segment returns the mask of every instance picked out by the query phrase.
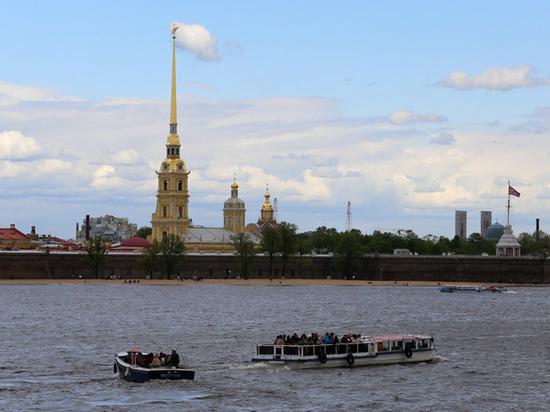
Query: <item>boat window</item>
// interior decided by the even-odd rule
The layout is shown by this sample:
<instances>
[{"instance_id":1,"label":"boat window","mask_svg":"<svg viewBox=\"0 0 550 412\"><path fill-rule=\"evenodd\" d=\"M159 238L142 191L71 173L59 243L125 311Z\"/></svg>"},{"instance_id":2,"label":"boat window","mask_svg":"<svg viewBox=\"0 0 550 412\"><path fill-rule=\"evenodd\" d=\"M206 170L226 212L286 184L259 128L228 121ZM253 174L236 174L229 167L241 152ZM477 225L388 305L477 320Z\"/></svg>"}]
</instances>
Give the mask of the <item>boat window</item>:
<instances>
[{"instance_id":1,"label":"boat window","mask_svg":"<svg viewBox=\"0 0 550 412\"><path fill-rule=\"evenodd\" d=\"M392 341L392 350L402 350L403 348L403 342L401 341Z\"/></svg>"},{"instance_id":2,"label":"boat window","mask_svg":"<svg viewBox=\"0 0 550 412\"><path fill-rule=\"evenodd\" d=\"M408 340L406 341L405 342L405 348L417 349L416 348L416 341L414 340Z\"/></svg>"},{"instance_id":3,"label":"boat window","mask_svg":"<svg viewBox=\"0 0 550 412\"><path fill-rule=\"evenodd\" d=\"M309 346L303 346L303 355L306 356L312 356L316 353L314 353L314 348L315 347L307 345Z\"/></svg>"},{"instance_id":4,"label":"boat window","mask_svg":"<svg viewBox=\"0 0 550 412\"><path fill-rule=\"evenodd\" d=\"M336 349L338 354L346 354L348 351L348 345L346 344L338 344Z\"/></svg>"},{"instance_id":5,"label":"boat window","mask_svg":"<svg viewBox=\"0 0 550 412\"><path fill-rule=\"evenodd\" d=\"M336 346L339 346L337 345L325 345L325 352L327 355L332 354L330 355L336 354Z\"/></svg>"},{"instance_id":6,"label":"boat window","mask_svg":"<svg viewBox=\"0 0 550 412\"><path fill-rule=\"evenodd\" d=\"M384 341L383 344L383 351L389 351L390 349L390 341Z\"/></svg>"},{"instance_id":7,"label":"boat window","mask_svg":"<svg viewBox=\"0 0 550 412\"><path fill-rule=\"evenodd\" d=\"M364 343L360 344L358 346L359 349L357 350L360 352L367 352L369 351L368 344Z\"/></svg>"},{"instance_id":8,"label":"boat window","mask_svg":"<svg viewBox=\"0 0 550 412\"><path fill-rule=\"evenodd\" d=\"M293 346L284 346L284 354L287 355L298 355L298 351L299 347L297 346L291 345Z\"/></svg>"},{"instance_id":9,"label":"boat window","mask_svg":"<svg viewBox=\"0 0 550 412\"><path fill-rule=\"evenodd\" d=\"M273 346L265 346L261 345L257 347L257 351L258 355L272 355L273 353Z\"/></svg>"},{"instance_id":10,"label":"boat window","mask_svg":"<svg viewBox=\"0 0 550 412\"><path fill-rule=\"evenodd\" d=\"M422 349L426 349L429 348L429 340L427 339L421 339L419 342L420 346L418 346Z\"/></svg>"}]
</instances>

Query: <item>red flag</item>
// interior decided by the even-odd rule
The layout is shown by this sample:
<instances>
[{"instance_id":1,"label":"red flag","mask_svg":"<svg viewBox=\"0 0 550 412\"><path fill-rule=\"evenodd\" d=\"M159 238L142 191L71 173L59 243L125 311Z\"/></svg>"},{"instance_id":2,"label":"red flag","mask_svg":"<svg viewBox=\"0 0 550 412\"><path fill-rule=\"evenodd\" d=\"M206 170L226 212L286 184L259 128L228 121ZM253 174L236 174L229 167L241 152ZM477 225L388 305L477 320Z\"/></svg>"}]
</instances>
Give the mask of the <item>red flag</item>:
<instances>
[{"instance_id":1,"label":"red flag","mask_svg":"<svg viewBox=\"0 0 550 412\"><path fill-rule=\"evenodd\" d=\"M520 197L520 193L515 189L509 185L509 195L515 196L519 198Z\"/></svg>"}]
</instances>

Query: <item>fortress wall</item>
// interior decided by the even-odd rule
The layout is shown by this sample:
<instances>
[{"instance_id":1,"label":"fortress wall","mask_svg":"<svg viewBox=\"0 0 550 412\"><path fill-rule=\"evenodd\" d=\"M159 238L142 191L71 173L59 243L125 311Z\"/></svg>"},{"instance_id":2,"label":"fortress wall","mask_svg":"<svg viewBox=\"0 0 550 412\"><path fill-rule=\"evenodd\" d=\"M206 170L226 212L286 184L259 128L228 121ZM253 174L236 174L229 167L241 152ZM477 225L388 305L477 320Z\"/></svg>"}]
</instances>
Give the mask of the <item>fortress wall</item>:
<instances>
[{"instance_id":1,"label":"fortress wall","mask_svg":"<svg viewBox=\"0 0 550 412\"><path fill-rule=\"evenodd\" d=\"M356 279L372 280L458 282L505 283L550 283L550 261L536 257L454 256L419 256L365 255L360 263ZM6 279L15 278L37 279L44 278L92 278L92 268L81 262L82 254L54 252L48 254L44 252L20 252L0 252L0 278ZM239 275L239 265L235 256L226 254L188 254L180 266L179 273L180 277L225 278L234 278ZM342 279L335 269L334 257L325 255L317 255L309 258L309 263L302 266L301 272L296 261L287 265L285 278L323 278ZM128 254L113 253L108 255L108 262L100 267L100 277L113 276L124 279L134 279L145 278L146 274L137 265L138 253ZM250 266L250 278L269 278L267 256L258 255ZM277 259L273 265L272 277L279 279L282 275L282 265ZM152 276L157 279L160 275L156 273Z\"/></svg>"}]
</instances>

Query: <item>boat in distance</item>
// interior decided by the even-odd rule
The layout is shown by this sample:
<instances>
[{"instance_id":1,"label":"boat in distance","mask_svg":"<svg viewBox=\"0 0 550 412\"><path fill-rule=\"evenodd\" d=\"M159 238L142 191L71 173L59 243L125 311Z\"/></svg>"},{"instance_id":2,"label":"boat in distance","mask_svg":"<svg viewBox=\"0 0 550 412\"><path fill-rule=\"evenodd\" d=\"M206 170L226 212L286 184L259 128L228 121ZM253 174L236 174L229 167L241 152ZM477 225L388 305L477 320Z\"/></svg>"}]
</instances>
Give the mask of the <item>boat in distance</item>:
<instances>
[{"instance_id":1,"label":"boat in distance","mask_svg":"<svg viewBox=\"0 0 550 412\"><path fill-rule=\"evenodd\" d=\"M498 286L469 285L443 285L439 287L439 291L448 293L455 292L494 292L492 293L501 292L506 292L507 290L506 288Z\"/></svg>"},{"instance_id":2,"label":"boat in distance","mask_svg":"<svg viewBox=\"0 0 550 412\"><path fill-rule=\"evenodd\" d=\"M433 335L421 335L403 334L401 335L389 335L373 336L360 338L357 342L332 344L328 343L308 344L286 344L282 345L274 344L260 344L256 346L256 354L252 361L265 363L269 365L279 365L302 369L311 368L343 367L399 364L421 362L431 362L433 358L435 349Z\"/></svg>"},{"instance_id":3,"label":"boat in distance","mask_svg":"<svg viewBox=\"0 0 550 412\"><path fill-rule=\"evenodd\" d=\"M115 357L114 369L114 373L118 373L121 378L131 381L140 382L146 382L152 379L177 380L194 380L195 371L188 369L186 359L182 357L183 361L181 365L179 361L177 366L165 365L154 366L151 364L154 357L153 353L142 352L135 350L131 350L117 353Z\"/></svg>"}]
</instances>

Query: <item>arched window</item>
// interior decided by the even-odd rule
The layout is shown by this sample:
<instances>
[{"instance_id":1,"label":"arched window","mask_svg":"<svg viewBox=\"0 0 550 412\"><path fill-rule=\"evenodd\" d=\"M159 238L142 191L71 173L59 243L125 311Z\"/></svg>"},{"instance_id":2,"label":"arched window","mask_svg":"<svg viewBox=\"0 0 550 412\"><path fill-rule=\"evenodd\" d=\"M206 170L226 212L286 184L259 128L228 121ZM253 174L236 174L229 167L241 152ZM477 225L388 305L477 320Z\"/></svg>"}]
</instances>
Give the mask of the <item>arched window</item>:
<instances>
[{"instance_id":1,"label":"arched window","mask_svg":"<svg viewBox=\"0 0 550 412\"><path fill-rule=\"evenodd\" d=\"M173 147L172 149L171 152L172 150L172 155L176 154L175 153L175 149Z\"/></svg>"},{"instance_id":2,"label":"arched window","mask_svg":"<svg viewBox=\"0 0 550 412\"><path fill-rule=\"evenodd\" d=\"M232 225L232 217L229 217L228 220L228 225Z\"/></svg>"},{"instance_id":3,"label":"arched window","mask_svg":"<svg viewBox=\"0 0 550 412\"><path fill-rule=\"evenodd\" d=\"M176 148L176 153L179 157L179 148Z\"/></svg>"},{"instance_id":4,"label":"arched window","mask_svg":"<svg viewBox=\"0 0 550 412\"><path fill-rule=\"evenodd\" d=\"M239 226L240 226L240 217L236 217L236 225Z\"/></svg>"},{"instance_id":5,"label":"arched window","mask_svg":"<svg viewBox=\"0 0 550 412\"><path fill-rule=\"evenodd\" d=\"M164 191L168 190L168 181L166 180L164 180L163 185L163 190L166 190Z\"/></svg>"},{"instance_id":6,"label":"arched window","mask_svg":"<svg viewBox=\"0 0 550 412\"><path fill-rule=\"evenodd\" d=\"M182 182L180 179L178 182L178 190L181 191L183 186Z\"/></svg>"},{"instance_id":7,"label":"arched window","mask_svg":"<svg viewBox=\"0 0 550 412\"><path fill-rule=\"evenodd\" d=\"M165 205L163 208L163 217L167 217L167 208Z\"/></svg>"},{"instance_id":8,"label":"arched window","mask_svg":"<svg viewBox=\"0 0 550 412\"><path fill-rule=\"evenodd\" d=\"M170 154L170 150L171 149L167 148L167 156L171 155Z\"/></svg>"},{"instance_id":9,"label":"arched window","mask_svg":"<svg viewBox=\"0 0 550 412\"><path fill-rule=\"evenodd\" d=\"M178 218L181 218L183 215L183 209L180 205L180 207L178 207Z\"/></svg>"},{"instance_id":10,"label":"arched window","mask_svg":"<svg viewBox=\"0 0 550 412\"><path fill-rule=\"evenodd\" d=\"M167 235L167 233L165 230L162 234L162 236L164 239Z\"/></svg>"}]
</instances>

